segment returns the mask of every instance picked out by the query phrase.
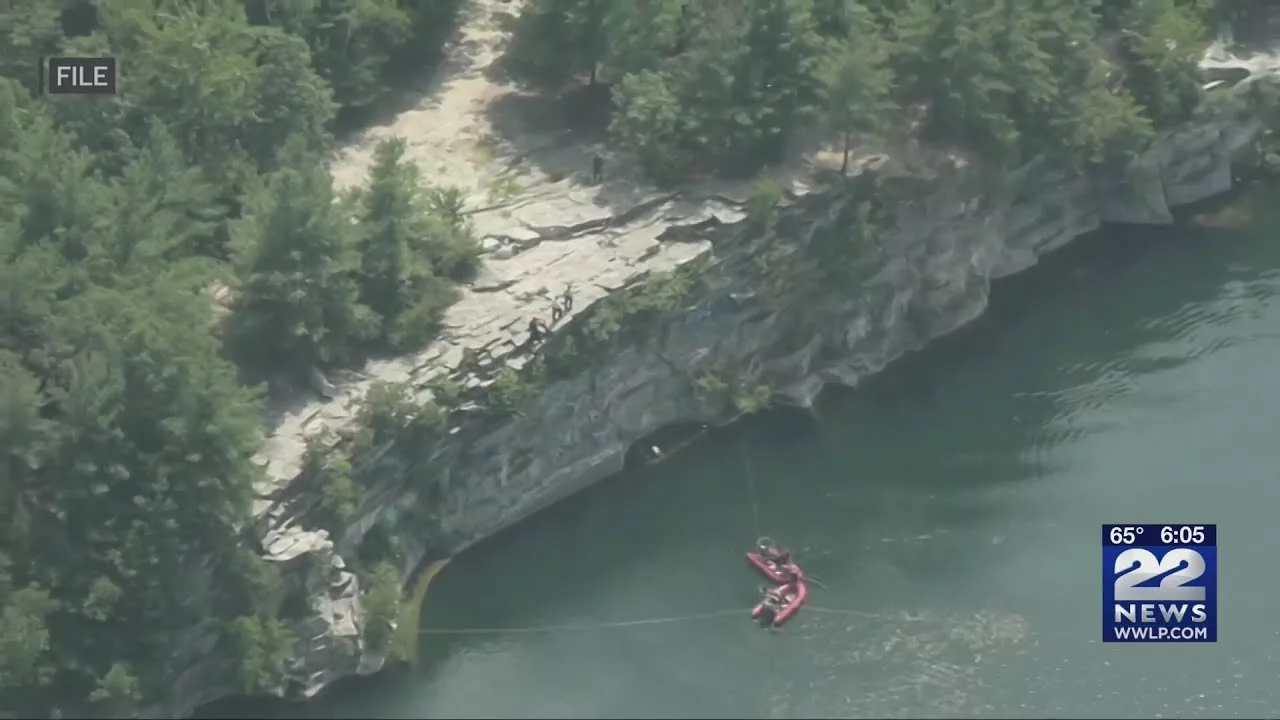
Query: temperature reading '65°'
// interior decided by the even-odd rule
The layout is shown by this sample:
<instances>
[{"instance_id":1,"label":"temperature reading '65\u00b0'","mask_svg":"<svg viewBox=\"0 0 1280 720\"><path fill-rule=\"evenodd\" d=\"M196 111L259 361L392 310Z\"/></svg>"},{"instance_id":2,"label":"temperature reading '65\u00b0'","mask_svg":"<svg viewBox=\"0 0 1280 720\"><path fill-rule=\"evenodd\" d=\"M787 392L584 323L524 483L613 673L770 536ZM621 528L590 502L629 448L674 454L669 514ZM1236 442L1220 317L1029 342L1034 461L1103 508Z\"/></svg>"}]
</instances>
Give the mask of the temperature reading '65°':
<instances>
[{"instance_id":1,"label":"temperature reading '65\u00b0'","mask_svg":"<svg viewBox=\"0 0 1280 720\"><path fill-rule=\"evenodd\" d=\"M1112 544L1117 545L1131 545L1135 543L1138 537L1142 535L1144 528L1140 526L1117 526L1110 529L1110 539Z\"/></svg>"}]
</instances>

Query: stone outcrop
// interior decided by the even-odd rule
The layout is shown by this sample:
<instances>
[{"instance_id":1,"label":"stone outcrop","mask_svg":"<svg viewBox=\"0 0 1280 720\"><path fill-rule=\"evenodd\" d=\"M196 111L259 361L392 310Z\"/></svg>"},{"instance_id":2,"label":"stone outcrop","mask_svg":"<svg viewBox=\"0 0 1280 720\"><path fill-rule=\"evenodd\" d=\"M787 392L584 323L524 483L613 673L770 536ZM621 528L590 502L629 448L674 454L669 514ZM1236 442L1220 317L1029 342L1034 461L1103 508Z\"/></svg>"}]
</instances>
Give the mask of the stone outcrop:
<instances>
[{"instance_id":1,"label":"stone outcrop","mask_svg":"<svg viewBox=\"0 0 1280 720\"><path fill-rule=\"evenodd\" d=\"M970 322L986 308L992 280L1032 267L1038 259L1104 223L1172 223L1173 208L1227 192L1233 187L1232 163L1263 129L1256 109L1244 102L1179 131L1165 134L1143 155L1123 166L1084 174L1036 162L1001 177L951 154L906 166L889 158L872 159L850 180L789 192L772 218L748 217L731 197L697 203L672 197L650 198L648 207L617 222L640 225L666 246L664 271L688 263L662 307L622 317L621 327L575 372L557 372L517 414L496 413L467 402L451 415L448 434L427 449L402 441L383 444L356 469L366 490L355 519L334 538L310 522L306 487L265 487L253 532L306 609L288 622L299 642L285 694L308 697L341 676L375 672L385 660L363 648L361 586L346 564L373 530L397 540L405 577L428 556L450 555L621 469L631 444L666 426L684 422L725 423L740 415L748 399L765 387L775 401L807 406L827 384L854 385L898 357ZM233 693L221 650L196 629L178 661L187 669L164 705L152 709L154 715L187 714L197 705ZM603 312L618 312L610 298L653 292L665 276L620 279L627 287L590 294L542 352L564 352L562 337L578 337ZM488 354L489 373L507 363L517 368L529 359L507 346ZM484 395L484 372L459 377L473 398ZM405 375L419 387L429 374ZM572 236L574 227L546 231ZM1235 92L1249 96L1247 80Z\"/></svg>"}]
</instances>

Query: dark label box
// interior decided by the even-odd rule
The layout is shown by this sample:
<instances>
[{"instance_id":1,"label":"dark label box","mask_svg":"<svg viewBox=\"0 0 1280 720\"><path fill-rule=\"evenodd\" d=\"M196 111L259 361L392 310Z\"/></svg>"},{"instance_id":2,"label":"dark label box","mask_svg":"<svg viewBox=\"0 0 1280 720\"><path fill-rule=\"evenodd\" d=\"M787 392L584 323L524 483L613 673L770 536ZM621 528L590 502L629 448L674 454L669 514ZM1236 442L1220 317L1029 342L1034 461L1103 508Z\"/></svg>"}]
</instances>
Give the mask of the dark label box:
<instances>
[{"instance_id":1,"label":"dark label box","mask_svg":"<svg viewBox=\"0 0 1280 720\"><path fill-rule=\"evenodd\" d=\"M47 83L47 92L52 95L115 95L117 90L117 59L108 57L88 58L55 57L46 59L45 76Z\"/></svg>"}]
</instances>

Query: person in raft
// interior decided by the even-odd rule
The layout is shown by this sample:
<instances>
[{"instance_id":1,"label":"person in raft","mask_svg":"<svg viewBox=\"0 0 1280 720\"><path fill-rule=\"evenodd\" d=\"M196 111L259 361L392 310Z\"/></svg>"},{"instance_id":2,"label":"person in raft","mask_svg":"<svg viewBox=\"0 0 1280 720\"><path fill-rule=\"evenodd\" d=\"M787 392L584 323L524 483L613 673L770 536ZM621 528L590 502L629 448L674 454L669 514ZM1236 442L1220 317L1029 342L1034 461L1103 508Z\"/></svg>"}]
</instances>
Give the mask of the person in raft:
<instances>
[{"instance_id":1,"label":"person in raft","mask_svg":"<svg viewBox=\"0 0 1280 720\"><path fill-rule=\"evenodd\" d=\"M757 544L757 550L764 559L769 562L779 566L790 564L792 561L790 550L781 547L768 538L761 538Z\"/></svg>"},{"instance_id":2,"label":"person in raft","mask_svg":"<svg viewBox=\"0 0 1280 720\"><path fill-rule=\"evenodd\" d=\"M762 604L763 609L768 613L775 614L780 611L783 605L787 588L786 586L773 586L765 589Z\"/></svg>"},{"instance_id":3,"label":"person in raft","mask_svg":"<svg viewBox=\"0 0 1280 720\"><path fill-rule=\"evenodd\" d=\"M792 562L778 564L777 571L780 577L781 584L784 586L790 586L798 582L801 576L801 572L798 566Z\"/></svg>"}]
</instances>

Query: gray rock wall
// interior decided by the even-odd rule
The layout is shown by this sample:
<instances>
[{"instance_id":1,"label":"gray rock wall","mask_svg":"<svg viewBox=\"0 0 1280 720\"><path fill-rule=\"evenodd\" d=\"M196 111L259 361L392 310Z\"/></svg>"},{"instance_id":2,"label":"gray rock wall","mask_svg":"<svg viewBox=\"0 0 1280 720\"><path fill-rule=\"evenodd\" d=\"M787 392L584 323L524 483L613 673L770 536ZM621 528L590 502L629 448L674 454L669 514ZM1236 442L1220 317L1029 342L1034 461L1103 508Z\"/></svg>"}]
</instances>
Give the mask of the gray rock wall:
<instances>
[{"instance_id":1,"label":"gray rock wall","mask_svg":"<svg viewBox=\"0 0 1280 720\"><path fill-rule=\"evenodd\" d=\"M1174 219L1170 208L1223 194L1232 188L1230 140L1239 137L1248 123L1222 120L1167 135L1119 176L1096 178L1032 164L992 184L979 168L959 161L905 176L877 170L882 188L896 187L885 221L875 224L873 244L852 265L844 282L819 296L768 297L760 289L778 269L758 267L755 258L783 247L776 265L797 265L822 238L847 233L854 207L873 193L865 177L840 188L794 200L769 235L753 238L744 223L717 234L707 270L713 290L663 317L645 333L646 340L620 350L580 376L550 384L541 402L520 417L479 434L463 433L464 441L440 458L447 466L433 482L437 517L426 543L418 529L402 528L419 545L453 553L621 469L629 446L652 432L680 422L725 423L736 415L731 402L707 403L698 399L694 380L704 372L721 373L748 388L766 384L783 401L808 406L827 383L851 386L896 358L968 323L985 311L991 280L1029 268L1041 257L1105 223L1168 224ZM796 327L809 328L809 336L796 340Z\"/></svg>"}]
</instances>

